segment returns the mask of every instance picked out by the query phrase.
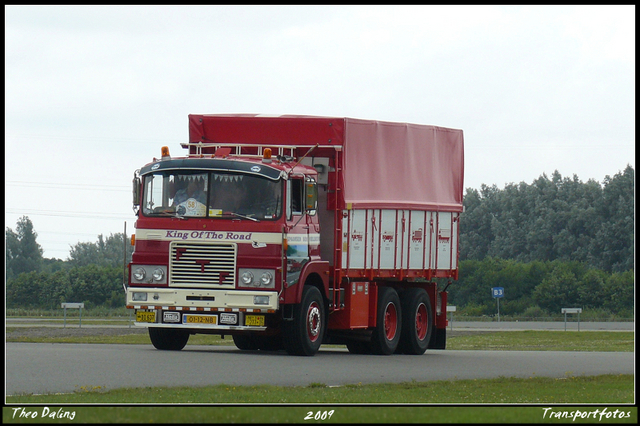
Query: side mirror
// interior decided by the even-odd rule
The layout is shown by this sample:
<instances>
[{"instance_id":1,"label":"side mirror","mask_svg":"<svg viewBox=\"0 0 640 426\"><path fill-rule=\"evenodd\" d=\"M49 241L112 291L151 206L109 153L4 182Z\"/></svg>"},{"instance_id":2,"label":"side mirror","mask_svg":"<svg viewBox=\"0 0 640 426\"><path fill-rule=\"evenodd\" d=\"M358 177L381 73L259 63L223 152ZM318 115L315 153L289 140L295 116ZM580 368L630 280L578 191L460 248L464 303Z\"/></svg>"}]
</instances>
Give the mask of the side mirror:
<instances>
[{"instance_id":1,"label":"side mirror","mask_svg":"<svg viewBox=\"0 0 640 426\"><path fill-rule=\"evenodd\" d=\"M312 216L316 214L318 196L317 185L315 181L306 181L305 184L305 209L308 214Z\"/></svg>"},{"instance_id":2,"label":"side mirror","mask_svg":"<svg viewBox=\"0 0 640 426\"><path fill-rule=\"evenodd\" d=\"M134 177L132 182L133 186L133 192L132 190L133 200L133 206L135 207L139 206L140 201L141 181L139 176L139 172L138 169L135 173L134 171Z\"/></svg>"}]
</instances>

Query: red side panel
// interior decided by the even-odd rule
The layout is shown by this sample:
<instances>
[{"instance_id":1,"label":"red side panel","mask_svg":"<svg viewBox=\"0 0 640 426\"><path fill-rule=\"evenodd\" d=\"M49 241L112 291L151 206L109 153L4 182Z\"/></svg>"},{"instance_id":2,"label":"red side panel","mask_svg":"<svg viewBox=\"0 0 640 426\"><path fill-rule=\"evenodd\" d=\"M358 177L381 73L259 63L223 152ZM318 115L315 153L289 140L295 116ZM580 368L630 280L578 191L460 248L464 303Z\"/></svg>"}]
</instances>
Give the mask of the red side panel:
<instances>
[{"instance_id":1,"label":"red side panel","mask_svg":"<svg viewBox=\"0 0 640 426\"><path fill-rule=\"evenodd\" d=\"M337 177L339 189L339 208L353 208L406 209L461 212L463 197L463 134L461 130L422 125L342 118L303 116L215 115L189 115L189 142L229 144L254 144L266 147L270 145L301 146L294 155L303 156L312 145L321 145L309 156L335 158L336 152L332 146L340 147L341 159L338 175L329 177L333 183Z\"/></svg>"},{"instance_id":2,"label":"red side panel","mask_svg":"<svg viewBox=\"0 0 640 426\"><path fill-rule=\"evenodd\" d=\"M352 208L371 208L412 209L442 211L462 211L463 191L463 134L461 130L421 125L347 119L344 154L344 202L352 204Z\"/></svg>"},{"instance_id":3,"label":"red side panel","mask_svg":"<svg viewBox=\"0 0 640 426\"><path fill-rule=\"evenodd\" d=\"M189 142L194 142L230 144L254 144L263 146L274 145L304 145L313 146L317 144L324 145L343 145L344 119L340 118L300 116L279 116L275 117L255 115L189 115Z\"/></svg>"}]
</instances>

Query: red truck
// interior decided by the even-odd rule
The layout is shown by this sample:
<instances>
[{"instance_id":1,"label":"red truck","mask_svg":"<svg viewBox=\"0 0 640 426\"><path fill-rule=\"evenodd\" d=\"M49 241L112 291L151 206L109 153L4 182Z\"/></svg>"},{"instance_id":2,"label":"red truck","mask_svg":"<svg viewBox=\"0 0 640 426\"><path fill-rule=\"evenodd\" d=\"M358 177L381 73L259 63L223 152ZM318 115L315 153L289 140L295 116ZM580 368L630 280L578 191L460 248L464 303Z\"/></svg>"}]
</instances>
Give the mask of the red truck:
<instances>
[{"instance_id":1,"label":"red truck","mask_svg":"<svg viewBox=\"0 0 640 426\"><path fill-rule=\"evenodd\" d=\"M182 350L191 334L203 333L230 336L239 350L284 350L293 355L313 356L323 344L345 344L351 353L395 354L423 354L426 349L445 349L447 286L458 277L459 218L463 208L463 134L461 130L422 125L343 118L304 116L220 115L189 115L189 142L181 145L188 151L184 157L172 157L165 146L160 157L133 173L134 207L137 217L126 297L127 308L135 310L136 325L147 327L153 346L163 350Z\"/></svg>"}]
</instances>

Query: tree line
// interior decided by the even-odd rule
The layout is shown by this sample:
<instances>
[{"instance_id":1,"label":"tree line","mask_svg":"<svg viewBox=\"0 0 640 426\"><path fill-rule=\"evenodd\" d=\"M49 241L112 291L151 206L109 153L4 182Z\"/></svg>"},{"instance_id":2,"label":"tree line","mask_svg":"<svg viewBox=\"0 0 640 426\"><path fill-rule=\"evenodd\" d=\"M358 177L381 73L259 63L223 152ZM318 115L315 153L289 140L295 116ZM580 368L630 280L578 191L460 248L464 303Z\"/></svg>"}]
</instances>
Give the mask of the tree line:
<instances>
[{"instance_id":1,"label":"tree line","mask_svg":"<svg viewBox=\"0 0 640 426\"><path fill-rule=\"evenodd\" d=\"M556 170L550 178L543 174L531 184L508 184L502 191L495 186L482 185L480 190L468 189L464 198L465 211L461 218L460 252L462 260L481 260L486 257L509 259L525 262L540 261L578 261L608 272L623 272L634 268L634 229L635 217L634 170L630 165L625 170L611 177L606 175L603 185L593 180L583 183L575 175L571 178L563 178Z\"/></svg>"},{"instance_id":2,"label":"tree line","mask_svg":"<svg viewBox=\"0 0 640 426\"><path fill-rule=\"evenodd\" d=\"M112 308L123 307L125 303L123 284L126 279L126 269L125 264L131 261L132 247L123 233L110 234L107 238L100 234L96 242L80 242L72 246L67 260L43 258L43 250L37 242L37 235L30 220L26 215L18 220L15 233L11 228L6 228L6 308L31 308L50 309L59 308L61 302L84 302L87 308L102 306ZM124 252L126 246L126 256Z\"/></svg>"},{"instance_id":3,"label":"tree line","mask_svg":"<svg viewBox=\"0 0 640 426\"><path fill-rule=\"evenodd\" d=\"M629 167L612 177L606 176L602 184L593 180L583 183L577 177L563 178L556 170L550 178L544 174L530 184L507 184L504 189L482 185L480 190L467 189L464 199L465 212L461 215L459 280L449 287L449 302L468 314L487 315L495 313L495 303L490 292L492 287L505 287L505 297L501 301L501 313L539 316L558 314L563 307L580 307L608 312L618 315L632 315L634 306L634 226L635 222L634 169ZM6 308L29 307L47 309L60 306L60 302L86 302L89 306L124 306L124 247L127 247L126 262L130 262L132 246L124 243L124 234L100 235L95 243L81 242L71 247L68 260L44 259L31 221L25 216L18 221L15 233L11 228L6 228Z\"/></svg>"},{"instance_id":4,"label":"tree line","mask_svg":"<svg viewBox=\"0 0 640 426\"><path fill-rule=\"evenodd\" d=\"M460 260L459 281L449 287L449 303L463 307L463 311L471 315L484 315L496 312L496 304L491 294L491 287L504 287L506 296L500 301L501 313L540 316L559 314L562 307L579 307L632 316L634 304L634 244L635 206L634 169L628 165L624 170L612 176L606 176L602 185L593 179L583 184L576 176L563 178L557 170L549 178L545 173L531 183L509 184L503 189L482 185L480 190L468 189L463 200L465 209L460 222Z\"/></svg>"},{"instance_id":5,"label":"tree line","mask_svg":"<svg viewBox=\"0 0 640 426\"><path fill-rule=\"evenodd\" d=\"M533 318L560 316L562 308L572 308L579 307L605 318L616 317L632 318L634 309L634 270L612 273L594 268L583 262L554 260L523 262L515 260L487 257L482 260L469 260L461 261L459 271L459 280L448 287L448 304L456 306L458 314L473 316L495 316L497 311L496 302L490 290L494 287L503 287L505 296L500 299L500 314Z\"/></svg>"}]
</instances>

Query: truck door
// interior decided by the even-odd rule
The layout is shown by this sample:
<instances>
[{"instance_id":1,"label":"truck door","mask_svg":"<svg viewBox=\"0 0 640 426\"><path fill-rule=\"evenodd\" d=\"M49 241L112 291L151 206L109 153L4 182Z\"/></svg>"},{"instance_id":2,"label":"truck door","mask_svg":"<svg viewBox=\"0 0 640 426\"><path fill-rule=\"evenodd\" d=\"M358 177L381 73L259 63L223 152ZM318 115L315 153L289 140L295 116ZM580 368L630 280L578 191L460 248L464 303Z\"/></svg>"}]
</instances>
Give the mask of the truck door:
<instances>
[{"instance_id":1,"label":"truck door","mask_svg":"<svg viewBox=\"0 0 640 426\"><path fill-rule=\"evenodd\" d=\"M301 270L305 263L309 261L309 227L305 216L304 201L304 176L291 176L287 183L287 219L285 232L286 232L287 247L286 252L286 280L289 286L295 284L299 279Z\"/></svg>"}]
</instances>

